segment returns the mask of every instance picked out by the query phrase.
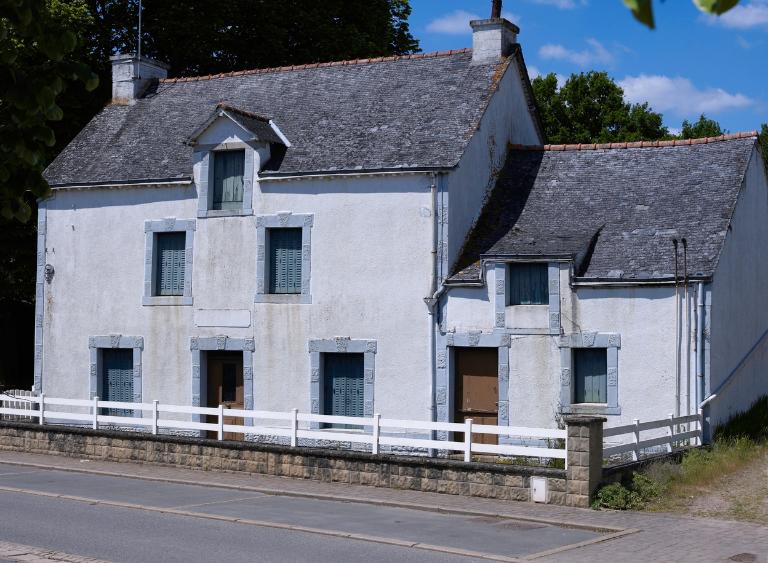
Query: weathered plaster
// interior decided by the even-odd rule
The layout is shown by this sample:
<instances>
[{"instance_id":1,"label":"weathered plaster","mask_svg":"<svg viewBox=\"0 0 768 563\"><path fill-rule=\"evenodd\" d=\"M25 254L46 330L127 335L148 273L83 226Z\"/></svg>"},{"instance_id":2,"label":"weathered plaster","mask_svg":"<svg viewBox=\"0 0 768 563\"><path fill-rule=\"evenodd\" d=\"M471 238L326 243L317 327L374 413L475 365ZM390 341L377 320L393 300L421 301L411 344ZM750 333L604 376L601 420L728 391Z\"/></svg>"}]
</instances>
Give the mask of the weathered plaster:
<instances>
[{"instance_id":1,"label":"weathered plaster","mask_svg":"<svg viewBox=\"0 0 768 563\"><path fill-rule=\"evenodd\" d=\"M38 393L42 392L42 388L44 348L45 304L45 270L47 250L46 245L47 201L39 201L38 206L37 234L36 275L35 306L34 373L33 389Z\"/></svg>"}]
</instances>

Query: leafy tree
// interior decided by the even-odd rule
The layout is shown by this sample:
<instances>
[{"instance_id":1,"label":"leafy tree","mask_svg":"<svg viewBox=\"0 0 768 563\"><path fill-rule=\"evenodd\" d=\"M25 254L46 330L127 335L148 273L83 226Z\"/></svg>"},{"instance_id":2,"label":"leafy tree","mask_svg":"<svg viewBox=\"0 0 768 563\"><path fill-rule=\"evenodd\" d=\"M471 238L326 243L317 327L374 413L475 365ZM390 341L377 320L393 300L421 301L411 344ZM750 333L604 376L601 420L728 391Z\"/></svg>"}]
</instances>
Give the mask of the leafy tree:
<instances>
[{"instance_id":1,"label":"leafy tree","mask_svg":"<svg viewBox=\"0 0 768 563\"><path fill-rule=\"evenodd\" d=\"M636 19L652 29L655 27L653 11L652 0L624 0L624 4L631 10ZM736 6L740 0L693 0L693 3L702 11L710 14L721 15Z\"/></svg>"},{"instance_id":2,"label":"leafy tree","mask_svg":"<svg viewBox=\"0 0 768 563\"><path fill-rule=\"evenodd\" d=\"M56 140L51 123L63 119L63 112L57 102L70 83L80 80L88 90L95 88L98 80L85 64L73 60L70 56L80 41L79 30L90 22L86 5L79 0L0 0L0 115L0 215L6 219L14 218L25 221L30 217L32 209L25 197L26 192L38 197L45 197L50 189L41 174Z\"/></svg>"},{"instance_id":3,"label":"leafy tree","mask_svg":"<svg viewBox=\"0 0 768 563\"><path fill-rule=\"evenodd\" d=\"M768 124L764 123L761 126L760 134L758 138L759 144L763 158L766 171L766 175L768 178Z\"/></svg>"},{"instance_id":4,"label":"leafy tree","mask_svg":"<svg viewBox=\"0 0 768 563\"><path fill-rule=\"evenodd\" d=\"M535 78L532 83L534 95L547 141L554 144L573 143L599 143L662 139L668 135L668 129L663 126L661 114L652 111L647 104L632 104L625 102L623 90L604 72L593 72L573 74L560 89L554 74Z\"/></svg>"},{"instance_id":5,"label":"leafy tree","mask_svg":"<svg viewBox=\"0 0 768 563\"><path fill-rule=\"evenodd\" d=\"M223 2L212 0L186 0L182 2L169 2L165 0L143 0L142 53L170 64L170 75L177 76L225 72L234 70L403 54L419 51L418 42L410 33L407 19L412 11L408 0L370 0L350 2L345 0L230 0ZM97 21L97 33L93 38L94 55L101 61L103 74L108 74L108 56L117 52L136 52L138 0L87 0Z\"/></svg>"},{"instance_id":6,"label":"leafy tree","mask_svg":"<svg viewBox=\"0 0 768 563\"><path fill-rule=\"evenodd\" d=\"M684 120L682 124L680 138L685 139L689 139L707 137L713 137L723 135L725 132L717 121L707 118L703 113L695 123L691 123L687 120Z\"/></svg>"}]
</instances>

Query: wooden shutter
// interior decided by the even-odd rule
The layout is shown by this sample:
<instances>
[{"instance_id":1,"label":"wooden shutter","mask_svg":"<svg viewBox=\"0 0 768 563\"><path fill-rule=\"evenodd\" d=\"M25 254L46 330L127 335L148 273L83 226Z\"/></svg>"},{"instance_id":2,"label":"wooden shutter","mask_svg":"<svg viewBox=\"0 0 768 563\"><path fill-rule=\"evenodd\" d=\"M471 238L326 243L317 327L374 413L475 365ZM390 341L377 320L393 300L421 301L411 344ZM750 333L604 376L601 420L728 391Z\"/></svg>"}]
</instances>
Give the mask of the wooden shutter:
<instances>
[{"instance_id":1,"label":"wooden shutter","mask_svg":"<svg viewBox=\"0 0 768 563\"><path fill-rule=\"evenodd\" d=\"M596 349L574 349L575 403L607 403L607 351L603 348Z\"/></svg>"},{"instance_id":2,"label":"wooden shutter","mask_svg":"<svg viewBox=\"0 0 768 563\"><path fill-rule=\"evenodd\" d=\"M133 402L133 349L102 349L102 400L113 401ZM105 414L117 416L130 416L133 411L124 409L105 409Z\"/></svg>"},{"instance_id":3,"label":"wooden shutter","mask_svg":"<svg viewBox=\"0 0 768 563\"><path fill-rule=\"evenodd\" d=\"M243 197L244 167L245 151L240 149L235 151L220 151L214 152L214 183L212 209L217 210L238 209L242 208Z\"/></svg>"},{"instance_id":4,"label":"wooden shutter","mask_svg":"<svg viewBox=\"0 0 768 563\"><path fill-rule=\"evenodd\" d=\"M301 293L301 277L302 263L301 258L302 228L271 228L269 232L270 260L269 292L275 294L288 294Z\"/></svg>"},{"instance_id":5,"label":"wooden shutter","mask_svg":"<svg viewBox=\"0 0 768 563\"><path fill-rule=\"evenodd\" d=\"M345 354L325 353L324 358L324 414L343 416L364 416L364 354ZM334 427L347 427L344 425L334 425Z\"/></svg>"},{"instance_id":6,"label":"wooden shutter","mask_svg":"<svg viewBox=\"0 0 768 563\"><path fill-rule=\"evenodd\" d=\"M186 232L172 232L170 233L157 233L156 238L156 295L164 296L183 295L184 293Z\"/></svg>"},{"instance_id":7,"label":"wooden shutter","mask_svg":"<svg viewBox=\"0 0 768 563\"><path fill-rule=\"evenodd\" d=\"M511 264L508 271L509 277L508 291L510 305L528 305L549 304L548 287L548 265L545 263L532 263L530 264Z\"/></svg>"}]
</instances>

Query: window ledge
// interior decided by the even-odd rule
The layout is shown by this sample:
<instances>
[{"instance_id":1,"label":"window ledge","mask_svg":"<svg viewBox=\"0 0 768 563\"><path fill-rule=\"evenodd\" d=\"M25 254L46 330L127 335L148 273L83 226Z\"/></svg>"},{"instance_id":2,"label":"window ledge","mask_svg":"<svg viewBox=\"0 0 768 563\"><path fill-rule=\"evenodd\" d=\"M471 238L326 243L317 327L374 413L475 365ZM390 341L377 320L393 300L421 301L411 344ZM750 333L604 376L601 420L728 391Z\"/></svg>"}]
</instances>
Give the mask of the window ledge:
<instances>
[{"instance_id":1,"label":"window ledge","mask_svg":"<svg viewBox=\"0 0 768 563\"><path fill-rule=\"evenodd\" d=\"M262 294L260 293L255 296L254 302L257 303L291 304L311 304L312 302L310 294Z\"/></svg>"},{"instance_id":2,"label":"window ledge","mask_svg":"<svg viewBox=\"0 0 768 563\"><path fill-rule=\"evenodd\" d=\"M609 406L605 404L583 403L581 404L574 404L561 406L559 411L563 414L582 414L605 415L621 415L621 406Z\"/></svg>"},{"instance_id":3,"label":"window ledge","mask_svg":"<svg viewBox=\"0 0 768 563\"><path fill-rule=\"evenodd\" d=\"M253 216L253 209L234 209L232 210L198 210L198 218L207 218L230 217Z\"/></svg>"},{"instance_id":4,"label":"window ledge","mask_svg":"<svg viewBox=\"0 0 768 563\"><path fill-rule=\"evenodd\" d=\"M144 296L142 300L142 306L189 306L193 305L193 296Z\"/></svg>"}]
</instances>

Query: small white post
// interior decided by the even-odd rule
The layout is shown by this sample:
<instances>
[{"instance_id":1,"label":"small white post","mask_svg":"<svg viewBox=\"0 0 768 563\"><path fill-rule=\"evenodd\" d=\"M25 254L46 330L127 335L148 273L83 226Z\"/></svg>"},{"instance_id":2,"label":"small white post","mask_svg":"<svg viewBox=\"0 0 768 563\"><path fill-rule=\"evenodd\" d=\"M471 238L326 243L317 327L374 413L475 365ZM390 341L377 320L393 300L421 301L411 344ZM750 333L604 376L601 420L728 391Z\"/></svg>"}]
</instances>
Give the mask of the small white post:
<instances>
[{"instance_id":1,"label":"small white post","mask_svg":"<svg viewBox=\"0 0 768 563\"><path fill-rule=\"evenodd\" d=\"M380 413L375 413L373 416L372 439L372 454L376 456L379 452L380 428L380 420L381 416Z\"/></svg>"},{"instance_id":2,"label":"small white post","mask_svg":"<svg viewBox=\"0 0 768 563\"><path fill-rule=\"evenodd\" d=\"M44 402L45 398L44 393L41 392L39 398L39 424L42 425L44 424L44 416L45 404Z\"/></svg>"},{"instance_id":3,"label":"small white post","mask_svg":"<svg viewBox=\"0 0 768 563\"><path fill-rule=\"evenodd\" d=\"M567 425L566 428L566 434L564 442L564 452L565 450L564 467L566 471L568 468L568 436ZM602 452L601 450L601 454L602 456Z\"/></svg>"},{"instance_id":4,"label":"small white post","mask_svg":"<svg viewBox=\"0 0 768 563\"><path fill-rule=\"evenodd\" d=\"M219 441L223 440L224 428L224 407L221 403L218 408L218 428L217 437Z\"/></svg>"},{"instance_id":5,"label":"small white post","mask_svg":"<svg viewBox=\"0 0 768 563\"><path fill-rule=\"evenodd\" d=\"M152 423L152 434L157 436L158 432L158 412L159 400L153 400Z\"/></svg>"},{"instance_id":6,"label":"small white post","mask_svg":"<svg viewBox=\"0 0 768 563\"><path fill-rule=\"evenodd\" d=\"M633 452L633 460L638 462L640 453L639 444L640 440L639 419L633 419L633 424L635 425L634 436L634 442L635 446Z\"/></svg>"},{"instance_id":7,"label":"small white post","mask_svg":"<svg viewBox=\"0 0 768 563\"><path fill-rule=\"evenodd\" d=\"M472 430L472 426L473 420L468 418L465 422L465 428L464 461L467 462L471 462L471 450Z\"/></svg>"},{"instance_id":8,"label":"small white post","mask_svg":"<svg viewBox=\"0 0 768 563\"><path fill-rule=\"evenodd\" d=\"M669 419L668 433L669 435L668 452L673 452L674 424L674 415L675 414L671 413L668 415Z\"/></svg>"},{"instance_id":9,"label":"small white post","mask_svg":"<svg viewBox=\"0 0 768 563\"><path fill-rule=\"evenodd\" d=\"M697 445L703 445L703 424L704 420L703 413L703 409L700 408L698 411L698 440Z\"/></svg>"},{"instance_id":10,"label":"small white post","mask_svg":"<svg viewBox=\"0 0 768 563\"><path fill-rule=\"evenodd\" d=\"M298 409L294 407L291 411L291 447L297 447L298 442L298 438L297 434L298 430Z\"/></svg>"},{"instance_id":11,"label":"small white post","mask_svg":"<svg viewBox=\"0 0 768 563\"><path fill-rule=\"evenodd\" d=\"M92 429L98 429L98 405L99 397L94 395L92 405Z\"/></svg>"}]
</instances>

